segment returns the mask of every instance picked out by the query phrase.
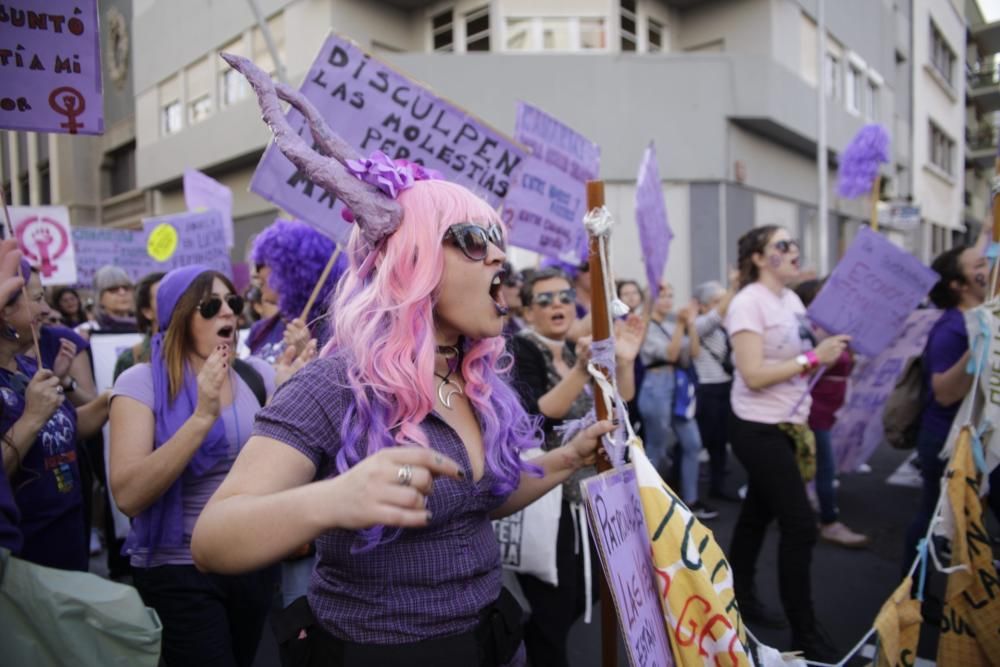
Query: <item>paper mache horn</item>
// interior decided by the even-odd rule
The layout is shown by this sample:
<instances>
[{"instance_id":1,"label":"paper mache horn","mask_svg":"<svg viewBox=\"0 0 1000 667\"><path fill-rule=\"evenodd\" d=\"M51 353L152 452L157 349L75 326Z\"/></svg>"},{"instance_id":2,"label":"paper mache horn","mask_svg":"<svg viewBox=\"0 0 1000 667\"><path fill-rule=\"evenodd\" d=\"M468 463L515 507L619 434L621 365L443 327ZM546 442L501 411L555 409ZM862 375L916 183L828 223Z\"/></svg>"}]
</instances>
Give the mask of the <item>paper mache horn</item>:
<instances>
[{"instance_id":1,"label":"paper mache horn","mask_svg":"<svg viewBox=\"0 0 1000 667\"><path fill-rule=\"evenodd\" d=\"M299 92L284 84L275 84L270 77L247 58L225 53L220 56L247 79L257 96L263 119L273 133L275 145L307 179L343 201L360 227L361 234L373 250L401 224L403 212L399 203L376 186L358 178L347 169L347 162L359 160L360 156L349 144L331 130L316 108ZM279 99L288 102L303 115L311 131L313 139L324 155L310 147L289 124L279 104Z\"/></svg>"}]
</instances>

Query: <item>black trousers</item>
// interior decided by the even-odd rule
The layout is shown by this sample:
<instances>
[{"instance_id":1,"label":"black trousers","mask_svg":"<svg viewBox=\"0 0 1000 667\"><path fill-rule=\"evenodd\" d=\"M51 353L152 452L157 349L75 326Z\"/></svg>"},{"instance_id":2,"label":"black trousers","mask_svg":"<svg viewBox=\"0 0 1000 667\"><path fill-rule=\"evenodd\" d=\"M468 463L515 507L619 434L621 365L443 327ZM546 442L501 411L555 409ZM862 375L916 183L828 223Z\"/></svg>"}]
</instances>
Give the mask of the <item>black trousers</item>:
<instances>
[{"instance_id":1,"label":"black trousers","mask_svg":"<svg viewBox=\"0 0 1000 667\"><path fill-rule=\"evenodd\" d=\"M805 487L795 457L793 441L775 425L744 421L734 415L730 423L734 453L748 472L749 488L734 529L729 555L737 600L753 595L756 564L769 524L776 518L779 530L778 565L779 592L784 611L795 634L811 632L815 626L815 617L812 604L810 567L813 547L817 539L816 517L809 504Z\"/></svg>"},{"instance_id":2,"label":"black trousers","mask_svg":"<svg viewBox=\"0 0 1000 667\"><path fill-rule=\"evenodd\" d=\"M145 604L156 610L163 625L162 646L162 663L168 667L250 667L254 660L275 589L278 571L274 567L246 575L228 576L201 573L192 565L165 565L151 568L133 568L134 583Z\"/></svg>"},{"instance_id":3,"label":"black trousers","mask_svg":"<svg viewBox=\"0 0 1000 667\"><path fill-rule=\"evenodd\" d=\"M554 587L530 575L519 575L518 578L525 596L532 608L530 617L525 626L524 641L531 667L568 667L567 641L570 628L584 612L586 599L583 553L575 554L575 531L572 513L569 503L563 500L556 549L558 577L558 586ZM599 558L590 538L591 564L592 601L596 601L599 595L602 572Z\"/></svg>"},{"instance_id":4,"label":"black trousers","mask_svg":"<svg viewBox=\"0 0 1000 667\"><path fill-rule=\"evenodd\" d=\"M697 408L696 417L703 445L710 454L710 482L709 486L710 492L718 493L723 491L727 462L728 427L731 415L730 395L731 391L731 382L724 383L697 385Z\"/></svg>"}]
</instances>

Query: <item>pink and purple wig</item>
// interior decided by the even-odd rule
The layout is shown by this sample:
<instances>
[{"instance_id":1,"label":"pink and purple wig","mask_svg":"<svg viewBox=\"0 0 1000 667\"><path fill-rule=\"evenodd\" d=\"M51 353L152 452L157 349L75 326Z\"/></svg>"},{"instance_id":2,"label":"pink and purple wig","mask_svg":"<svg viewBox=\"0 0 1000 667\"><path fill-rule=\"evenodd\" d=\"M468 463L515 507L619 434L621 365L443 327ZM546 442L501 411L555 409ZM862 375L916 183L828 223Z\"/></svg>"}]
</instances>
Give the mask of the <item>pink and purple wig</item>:
<instances>
[{"instance_id":1,"label":"pink and purple wig","mask_svg":"<svg viewBox=\"0 0 1000 667\"><path fill-rule=\"evenodd\" d=\"M421 424L435 406L434 361L436 348L434 316L436 293L444 271L443 236L450 225L465 221L500 224L500 217L488 204L461 186L440 180L418 182L398 196L404 212L402 225L382 244L373 272L362 278L356 273L370 249L356 231L348 245L351 267L337 288L332 303L332 337L322 353L344 355L349 360L348 377L356 402L348 411L341 428L342 447L336 458L337 471L343 472L373 453L392 445L429 445ZM465 391L478 416L482 428L487 468L498 480L490 491L497 495L509 494L518 486L521 471L539 472L537 467L521 462L520 452L541 443L538 421L527 414L507 379L513 361L506 352L502 336L479 340L464 340L461 371L465 381ZM381 540L381 529L367 536L370 547Z\"/></svg>"}]
</instances>

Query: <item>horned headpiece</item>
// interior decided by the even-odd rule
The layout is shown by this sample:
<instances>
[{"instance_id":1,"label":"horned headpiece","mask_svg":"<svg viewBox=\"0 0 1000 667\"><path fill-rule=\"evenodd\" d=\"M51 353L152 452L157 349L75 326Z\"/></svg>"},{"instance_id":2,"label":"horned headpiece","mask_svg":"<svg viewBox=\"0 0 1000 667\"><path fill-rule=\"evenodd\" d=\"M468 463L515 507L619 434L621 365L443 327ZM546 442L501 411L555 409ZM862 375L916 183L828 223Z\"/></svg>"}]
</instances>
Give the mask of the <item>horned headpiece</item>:
<instances>
[{"instance_id":1,"label":"horned headpiece","mask_svg":"<svg viewBox=\"0 0 1000 667\"><path fill-rule=\"evenodd\" d=\"M385 239L397 230L402 220L403 210L395 198L416 181L441 178L438 172L404 160L393 160L379 150L365 160L345 141L331 130L317 109L303 95L286 84L276 83L263 71L246 58L225 53L220 56L233 68L243 74L257 95L263 118L274 134L274 144L308 180L343 201L347 208L344 214L345 221L357 223L370 251L362 269L363 273L370 269L377 251ZM278 101L286 101L304 116L317 149L313 149L289 124Z\"/></svg>"}]
</instances>

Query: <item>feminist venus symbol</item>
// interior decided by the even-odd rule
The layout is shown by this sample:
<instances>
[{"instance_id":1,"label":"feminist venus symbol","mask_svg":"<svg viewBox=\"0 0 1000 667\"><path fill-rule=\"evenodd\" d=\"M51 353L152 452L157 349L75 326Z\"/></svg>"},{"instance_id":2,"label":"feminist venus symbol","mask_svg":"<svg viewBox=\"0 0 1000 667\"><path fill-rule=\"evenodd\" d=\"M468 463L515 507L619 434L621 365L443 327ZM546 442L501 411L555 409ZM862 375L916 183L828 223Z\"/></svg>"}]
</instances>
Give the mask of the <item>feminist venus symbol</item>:
<instances>
[{"instance_id":1,"label":"feminist venus symbol","mask_svg":"<svg viewBox=\"0 0 1000 667\"><path fill-rule=\"evenodd\" d=\"M75 120L83 113L86 107L85 99L81 93L73 87L64 86L51 91L49 98L49 106L57 113L67 117L68 121L59 125L67 129L70 134L76 134L78 129L84 127L84 123L79 123ZM58 105L61 97L62 106Z\"/></svg>"}]
</instances>

